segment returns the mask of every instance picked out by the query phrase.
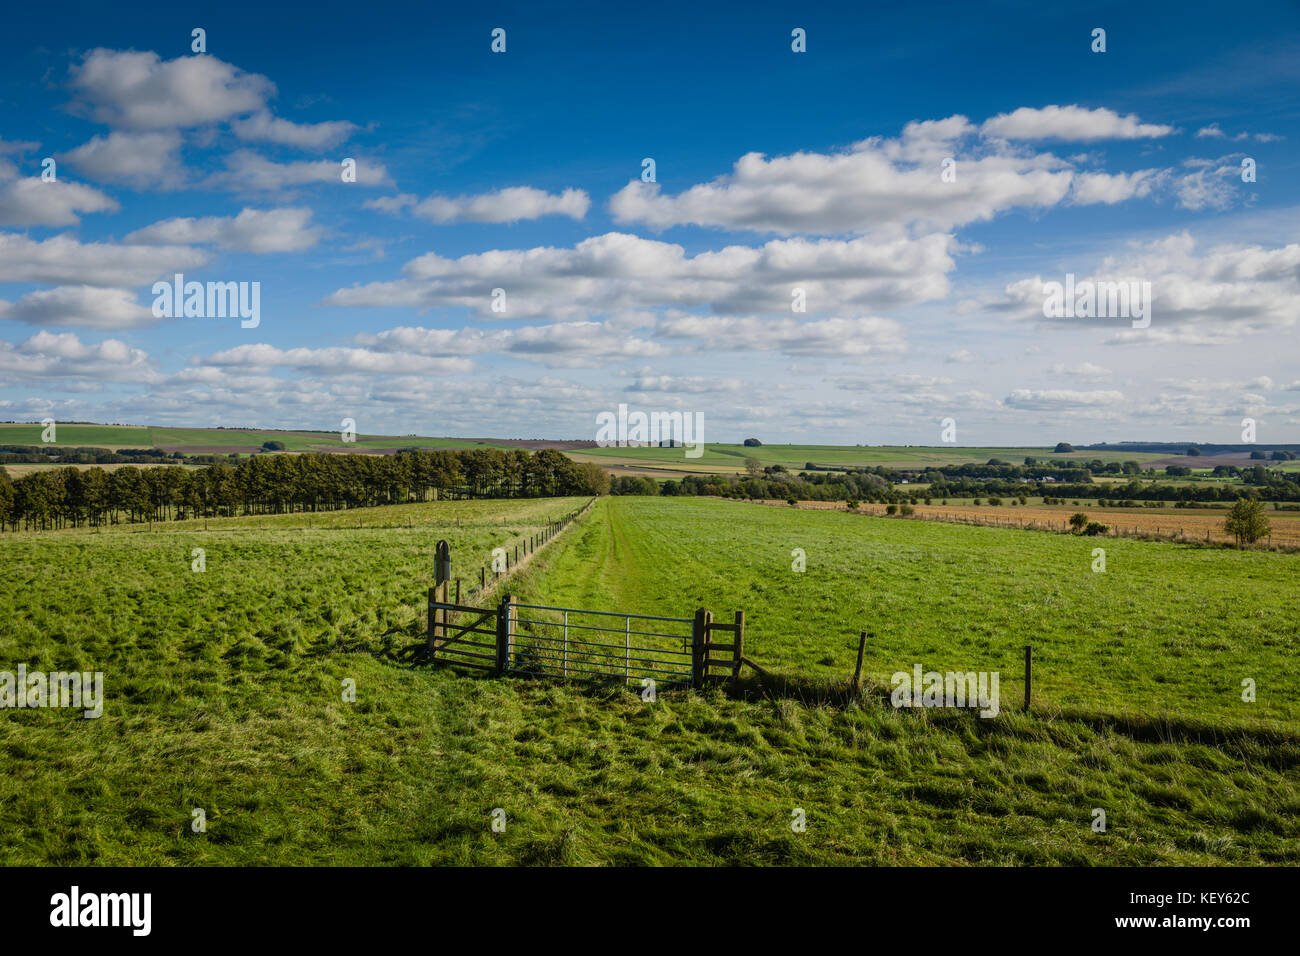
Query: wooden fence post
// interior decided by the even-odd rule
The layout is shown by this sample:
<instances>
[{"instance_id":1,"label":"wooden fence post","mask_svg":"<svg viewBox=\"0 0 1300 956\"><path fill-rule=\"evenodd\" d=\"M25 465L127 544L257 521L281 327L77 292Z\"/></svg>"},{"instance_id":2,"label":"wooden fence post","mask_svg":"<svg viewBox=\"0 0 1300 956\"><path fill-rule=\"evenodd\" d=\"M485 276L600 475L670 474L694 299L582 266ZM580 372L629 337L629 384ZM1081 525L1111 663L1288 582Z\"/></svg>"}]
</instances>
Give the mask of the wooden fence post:
<instances>
[{"instance_id":1,"label":"wooden fence post","mask_svg":"<svg viewBox=\"0 0 1300 956\"><path fill-rule=\"evenodd\" d=\"M744 628L744 610L737 610L734 614L734 621L735 629L732 674L733 680L739 678L742 664Z\"/></svg>"},{"instance_id":2,"label":"wooden fence post","mask_svg":"<svg viewBox=\"0 0 1300 956\"><path fill-rule=\"evenodd\" d=\"M1025 657L1024 700L1024 708L1025 712L1029 712L1031 703L1032 683L1032 647L1027 645L1024 647Z\"/></svg>"},{"instance_id":3,"label":"wooden fence post","mask_svg":"<svg viewBox=\"0 0 1300 956\"><path fill-rule=\"evenodd\" d=\"M861 674L867 637L867 632L863 630L860 634L860 641L853 680L855 692L861 693Z\"/></svg>"}]
</instances>

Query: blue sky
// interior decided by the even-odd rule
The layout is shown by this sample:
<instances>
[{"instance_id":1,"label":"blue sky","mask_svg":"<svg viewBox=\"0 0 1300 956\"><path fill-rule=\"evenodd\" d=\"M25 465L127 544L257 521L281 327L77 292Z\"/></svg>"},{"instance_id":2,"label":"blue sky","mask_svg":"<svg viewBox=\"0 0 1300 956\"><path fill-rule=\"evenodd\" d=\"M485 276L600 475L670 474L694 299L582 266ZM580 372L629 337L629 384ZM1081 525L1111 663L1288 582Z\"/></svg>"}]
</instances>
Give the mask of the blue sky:
<instances>
[{"instance_id":1,"label":"blue sky","mask_svg":"<svg viewBox=\"0 0 1300 956\"><path fill-rule=\"evenodd\" d=\"M1242 417L1257 419L1259 441L1300 442L1300 381L1294 344L1299 306L1300 5L1261 3L1235 16L1212 4L699 5L492 5L466 14L425 5L230 5L137 4L122 13L87 4L10 10L0 44L0 418L335 429L348 417L365 433L594 438L596 414L618 407L704 412L706 440L937 444L943 418L955 418L960 445L1143 439L1239 441ZM1066 278L1151 283L1151 325L1135 329L1127 318L1044 319L1042 287ZM192 282L260 282L260 320L154 317L152 284L178 271ZM357 160L358 182L341 181L342 159ZM193 28L206 30L206 54L191 51ZM793 29L806 31L806 53L791 50ZM506 30L505 53L490 50L496 27ZM655 159L655 183L641 182L645 157ZM1091 50L1096 27L1106 30L1106 52ZM504 289L505 312L492 311L492 289ZM40 180L46 157L56 161L54 182ZM1242 181L1242 159L1255 162L1255 182Z\"/></svg>"}]
</instances>

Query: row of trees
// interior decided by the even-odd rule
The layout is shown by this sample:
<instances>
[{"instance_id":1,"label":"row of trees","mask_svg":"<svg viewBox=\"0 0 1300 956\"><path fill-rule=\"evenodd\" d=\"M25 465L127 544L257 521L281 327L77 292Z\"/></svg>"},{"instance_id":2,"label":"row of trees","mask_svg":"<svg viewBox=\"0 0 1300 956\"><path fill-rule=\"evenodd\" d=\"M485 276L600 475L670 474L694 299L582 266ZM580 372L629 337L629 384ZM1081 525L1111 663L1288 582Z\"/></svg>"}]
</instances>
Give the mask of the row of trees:
<instances>
[{"instance_id":1,"label":"row of trees","mask_svg":"<svg viewBox=\"0 0 1300 956\"><path fill-rule=\"evenodd\" d=\"M190 518L332 510L448 498L517 498L608 494L609 475L598 466L576 463L556 450L528 451L484 448L471 450L405 451L389 456L347 454L259 455L234 465L218 464L192 470L171 466L107 469L48 468L11 480L0 467L0 529L41 529Z\"/></svg>"},{"instance_id":2,"label":"row of trees","mask_svg":"<svg viewBox=\"0 0 1300 956\"><path fill-rule=\"evenodd\" d=\"M615 478L612 494L707 495L732 498L828 501L857 501L887 504L915 503L922 498L1004 498L1019 499L1042 496L1075 499L1095 499L1103 495L1113 504L1147 502L1185 506L1195 503L1230 504L1242 496L1242 488L1225 484L1165 485L1140 480L1102 485L1088 481L1077 483L1044 483L1011 479L952 478L940 472L931 473L929 484L893 483L870 470L837 475L824 472L789 474L765 468L763 476L687 476L678 481L668 480L658 487L649 479ZM1267 481L1250 492L1250 496L1271 501L1300 501L1300 483L1272 472Z\"/></svg>"}]
</instances>

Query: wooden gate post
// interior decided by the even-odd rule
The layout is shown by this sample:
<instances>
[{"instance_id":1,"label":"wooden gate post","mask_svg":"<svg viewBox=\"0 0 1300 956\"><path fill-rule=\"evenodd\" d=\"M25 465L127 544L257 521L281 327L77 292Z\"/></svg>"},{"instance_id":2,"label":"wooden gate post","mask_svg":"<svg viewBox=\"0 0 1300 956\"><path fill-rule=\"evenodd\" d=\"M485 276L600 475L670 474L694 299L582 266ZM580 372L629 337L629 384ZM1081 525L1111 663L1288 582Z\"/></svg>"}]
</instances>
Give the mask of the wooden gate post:
<instances>
[{"instance_id":1,"label":"wooden gate post","mask_svg":"<svg viewBox=\"0 0 1300 956\"><path fill-rule=\"evenodd\" d=\"M709 626L712 620L712 615L710 611L700 607L695 614L692 627L692 686L696 689L702 688L704 684L707 656L707 646Z\"/></svg>"},{"instance_id":2,"label":"wooden gate post","mask_svg":"<svg viewBox=\"0 0 1300 956\"><path fill-rule=\"evenodd\" d=\"M437 637L441 628L442 636L446 636L446 627L449 622L449 614L447 610L434 608L434 603L448 604L451 573L451 556L448 542L444 539L438 541L435 554L435 585L430 591L428 642L431 655L435 650Z\"/></svg>"},{"instance_id":3,"label":"wooden gate post","mask_svg":"<svg viewBox=\"0 0 1300 956\"><path fill-rule=\"evenodd\" d=\"M498 609L496 627L496 674L501 675L508 671L513 648L514 622L513 617L514 613L510 594L504 594L501 599Z\"/></svg>"},{"instance_id":4,"label":"wooden gate post","mask_svg":"<svg viewBox=\"0 0 1300 956\"><path fill-rule=\"evenodd\" d=\"M742 664L744 627L744 610L738 610L734 612L735 629L732 674L733 681L739 678Z\"/></svg>"}]
</instances>

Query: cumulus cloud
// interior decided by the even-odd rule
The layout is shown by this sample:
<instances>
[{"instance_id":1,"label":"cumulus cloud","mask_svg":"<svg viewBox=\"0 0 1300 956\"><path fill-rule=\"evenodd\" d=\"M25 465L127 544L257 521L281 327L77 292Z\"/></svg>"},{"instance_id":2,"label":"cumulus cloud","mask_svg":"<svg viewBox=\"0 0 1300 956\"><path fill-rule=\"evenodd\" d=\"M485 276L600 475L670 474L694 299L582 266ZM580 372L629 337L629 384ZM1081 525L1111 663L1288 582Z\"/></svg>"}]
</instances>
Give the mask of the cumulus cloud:
<instances>
[{"instance_id":1,"label":"cumulus cloud","mask_svg":"<svg viewBox=\"0 0 1300 956\"><path fill-rule=\"evenodd\" d=\"M103 212L115 212L120 208L117 202L98 190L85 185L59 180L45 183L38 176L0 181L0 225L21 227L36 226L63 226L78 225L81 215Z\"/></svg>"},{"instance_id":2,"label":"cumulus cloud","mask_svg":"<svg viewBox=\"0 0 1300 956\"><path fill-rule=\"evenodd\" d=\"M204 183L207 187L237 190L263 190L272 191L318 183L369 186L392 186L392 181L385 166L368 160L356 158L356 184L342 184L342 160L320 160L277 163L249 150L238 150L225 158L226 170L211 175Z\"/></svg>"},{"instance_id":3,"label":"cumulus cloud","mask_svg":"<svg viewBox=\"0 0 1300 956\"><path fill-rule=\"evenodd\" d=\"M358 128L354 123L343 121L330 121L311 124L301 124L273 116L269 111L261 111L247 118L235 121L231 126L235 134L241 140L255 142L266 142L308 149L321 149L335 145L347 139Z\"/></svg>"},{"instance_id":4,"label":"cumulus cloud","mask_svg":"<svg viewBox=\"0 0 1300 956\"><path fill-rule=\"evenodd\" d=\"M1083 172L1076 175L1071 188L1071 201L1079 205L1100 204L1109 205L1135 198L1145 198L1168 176L1164 170L1148 169L1127 173L1110 174L1102 172Z\"/></svg>"},{"instance_id":5,"label":"cumulus cloud","mask_svg":"<svg viewBox=\"0 0 1300 956\"><path fill-rule=\"evenodd\" d=\"M143 327L157 322L150 308L139 304L134 293L123 289L82 286L62 286L30 292L13 304L0 299L0 318L44 326L76 326L98 329L122 329Z\"/></svg>"},{"instance_id":6,"label":"cumulus cloud","mask_svg":"<svg viewBox=\"0 0 1300 956\"><path fill-rule=\"evenodd\" d=\"M301 251L312 247L320 240L321 230L311 225L312 211L306 208L286 208L267 210L245 209L233 217L176 218L158 222L131 233L126 238L126 242L174 244L213 244L225 249L255 253L272 253Z\"/></svg>"},{"instance_id":7,"label":"cumulus cloud","mask_svg":"<svg viewBox=\"0 0 1300 956\"><path fill-rule=\"evenodd\" d=\"M60 161L67 162L83 174L98 181L116 183L138 188L173 188L183 183L184 175L179 156L181 137L177 131L134 133L114 131L105 137L97 135L84 144L59 157Z\"/></svg>"},{"instance_id":8,"label":"cumulus cloud","mask_svg":"<svg viewBox=\"0 0 1300 956\"><path fill-rule=\"evenodd\" d=\"M432 356L487 354L508 355L551 367L599 367L612 360L656 357L668 354L671 349L630 332L636 326L652 322L652 317L630 323L620 320L563 322L509 329L428 329L421 327L401 327L356 337L357 344L383 351Z\"/></svg>"},{"instance_id":9,"label":"cumulus cloud","mask_svg":"<svg viewBox=\"0 0 1300 956\"><path fill-rule=\"evenodd\" d=\"M470 359L437 357L343 347L281 349L267 344L249 344L218 352L195 361L205 365L257 369L288 368L324 373L396 374L469 372L475 365Z\"/></svg>"},{"instance_id":10,"label":"cumulus cloud","mask_svg":"<svg viewBox=\"0 0 1300 956\"><path fill-rule=\"evenodd\" d=\"M656 326L656 334L671 339L696 339L708 350L756 351L777 350L790 356L860 356L899 353L907 350L902 327L895 321L879 317L837 318L801 322L791 318L767 319L752 317L718 317L678 314L664 317Z\"/></svg>"},{"instance_id":11,"label":"cumulus cloud","mask_svg":"<svg viewBox=\"0 0 1300 956\"><path fill-rule=\"evenodd\" d=\"M101 48L90 51L71 71L71 85L80 97L79 103L93 119L114 128L139 131L195 127L262 110L276 88L265 76L244 72L226 62L208 55L186 56L164 62L155 52L115 51Z\"/></svg>"},{"instance_id":12,"label":"cumulus cloud","mask_svg":"<svg viewBox=\"0 0 1300 956\"><path fill-rule=\"evenodd\" d=\"M1062 363L1054 364L1051 369L1052 374L1079 378L1086 381L1102 381L1112 377L1112 372L1108 369L1090 362L1083 362L1073 366L1069 366Z\"/></svg>"},{"instance_id":13,"label":"cumulus cloud","mask_svg":"<svg viewBox=\"0 0 1300 956\"><path fill-rule=\"evenodd\" d=\"M454 198L435 196L419 201L407 194L365 203L366 207L393 213L406 206L411 206L414 215L439 224L459 222L504 223L536 219L550 215L562 215L582 220L591 205L586 191L571 188L555 195L532 187L511 187L479 195L465 195Z\"/></svg>"},{"instance_id":14,"label":"cumulus cloud","mask_svg":"<svg viewBox=\"0 0 1300 956\"><path fill-rule=\"evenodd\" d=\"M1010 113L1000 114L984 122L981 128L982 135L1014 140L1032 140L1049 139L1076 142L1087 142L1099 140L1120 140L1163 137L1176 132L1173 126L1142 123L1135 114L1123 116L1107 108L1090 109L1074 105L1064 106L1051 105L1041 108L1021 107Z\"/></svg>"},{"instance_id":15,"label":"cumulus cloud","mask_svg":"<svg viewBox=\"0 0 1300 956\"><path fill-rule=\"evenodd\" d=\"M152 362L145 352L113 338L96 344L82 343L74 333L55 333L41 331L20 343L0 342L0 375L8 375L23 381L39 382L52 378L67 378L139 383L154 380L157 376Z\"/></svg>"},{"instance_id":16,"label":"cumulus cloud","mask_svg":"<svg viewBox=\"0 0 1300 956\"><path fill-rule=\"evenodd\" d=\"M1220 245L1201 251L1191 234L1182 233L1149 243L1132 243L1124 252L1105 257L1096 268L1076 275L1076 288L1081 282L1144 281L1151 284L1151 328L1119 330L1107 341L1113 344L1211 344L1232 341L1242 333L1293 327L1300 318L1300 242L1272 248L1258 245ZM1002 298L988 303L989 310L1006 312L1014 318L1042 320L1044 277L1036 276L1006 284ZM1052 326L1091 324L1116 325L1117 319L1052 319ZM1049 281L1064 282L1064 276L1052 276ZM1180 328L1195 325L1195 330Z\"/></svg>"},{"instance_id":17,"label":"cumulus cloud","mask_svg":"<svg viewBox=\"0 0 1300 956\"><path fill-rule=\"evenodd\" d=\"M0 233L0 282L30 282L54 285L88 285L112 288L146 285L165 275L200 267L208 262L208 254L201 250L184 246L168 245L119 244L106 242L81 243L67 234L36 241L22 235Z\"/></svg>"},{"instance_id":18,"label":"cumulus cloud","mask_svg":"<svg viewBox=\"0 0 1300 956\"><path fill-rule=\"evenodd\" d=\"M1123 393L1115 390L1093 391L1059 390L1036 390L1020 388L1012 391L1003 402L1006 406L1017 409L1045 411L1114 406L1121 404L1124 400Z\"/></svg>"},{"instance_id":19,"label":"cumulus cloud","mask_svg":"<svg viewBox=\"0 0 1300 956\"><path fill-rule=\"evenodd\" d=\"M991 218L1013 208L1041 209L1058 205L1069 194L1076 175L1071 163L1048 153L1037 153L1009 145L1012 139L1057 139L1080 140L1165 135L1173 128L1139 123L1135 116L1121 117L1111 111L1070 106L1018 111L994 118L977 127L964 116L908 123L898 139L872 137L836 153L803 152L772 158L749 152L736 162L731 173L670 196L656 183L633 181L613 196L609 206L617 222L641 222L657 229L686 224L781 233L827 234L864 232L885 227L946 229ZM1094 172L1072 194L1075 203L1110 202L1146 194L1152 170L1109 181ZM945 179L940 174L947 168L956 174Z\"/></svg>"},{"instance_id":20,"label":"cumulus cloud","mask_svg":"<svg viewBox=\"0 0 1300 956\"><path fill-rule=\"evenodd\" d=\"M407 262L403 270L407 278L338 290L325 300L326 304L344 306L466 307L486 318L583 318L620 309L708 307L719 313L790 312L793 288L804 288L809 311L818 315L855 310L881 304L924 301L946 296L955 243L950 236L863 238L851 240L773 240L760 247L732 246L688 257L682 246L620 233L592 237L571 248L542 247L513 250L496 250L449 259L430 253ZM505 289L506 312L492 312L492 289Z\"/></svg>"}]
</instances>

